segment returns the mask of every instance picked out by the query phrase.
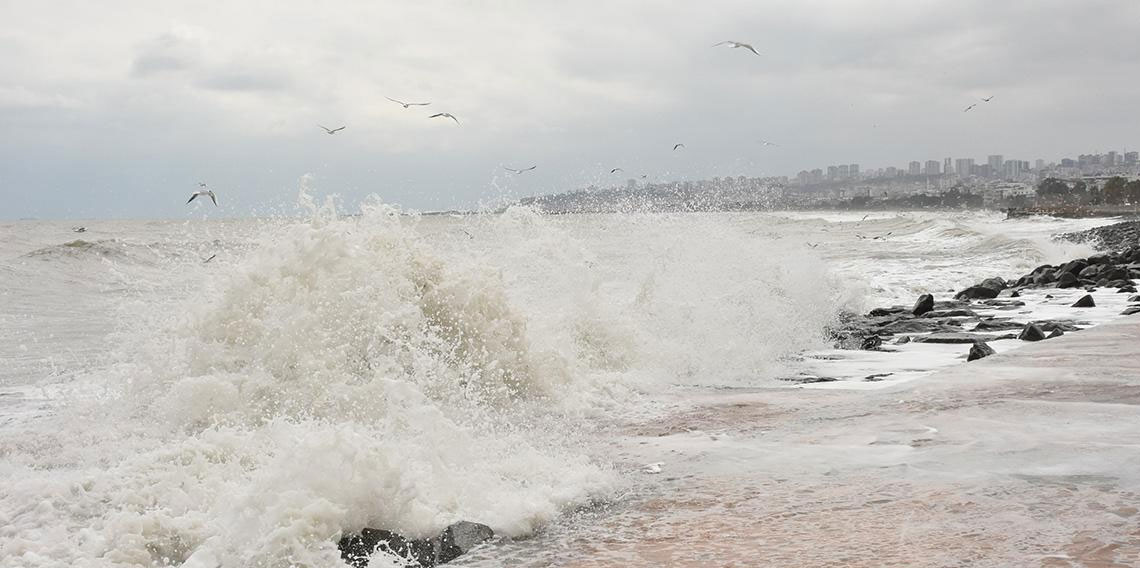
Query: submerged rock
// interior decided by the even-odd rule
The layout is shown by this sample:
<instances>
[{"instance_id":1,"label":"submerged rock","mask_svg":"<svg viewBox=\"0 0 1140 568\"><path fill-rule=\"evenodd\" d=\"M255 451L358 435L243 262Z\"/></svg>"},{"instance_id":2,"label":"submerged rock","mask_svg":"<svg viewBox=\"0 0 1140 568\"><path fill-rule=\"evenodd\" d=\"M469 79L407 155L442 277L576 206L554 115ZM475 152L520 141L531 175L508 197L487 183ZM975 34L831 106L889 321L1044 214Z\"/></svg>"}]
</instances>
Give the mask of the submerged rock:
<instances>
[{"instance_id":1,"label":"submerged rock","mask_svg":"<svg viewBox=\"0 0 1140 568\"><path fill-rule=\"evenodd\" d=\"M477 545L493 538L494 532L490 527L477 523L461 521L448 526L439 536L428 539L410 539L388 530L365 528L358 534L347 535L338 541L338 548L344 561L355 568L367 568L370 556L379 549L387 550L397 555L413 560L419 567L428 568L449 562L468 552Z\"/></svg>"},{"instance_id":2,"label":"submerged rock","mask_svg":"<svg viewBox=\"0 0 1140 568\"><path fill-rule=\"evenodd\" d=\"M1017 338L1026 341L1038 341L1046 339L1046 336L1042 329L1035 324L1031 323L1025 326Z\"/></svg>"},{"instance_id":3,"label":"submerged rock","mask_svg":"<svg viewBox=\"0 0 1140 568\"><path fill-rule=\"evenodd\" d=\"M1095 303L1093 297L1090 295L1085 295L1074 303L1071 307L1086 308L1091 307L1095 307Z\"/></svg>"},{"instance_id":4,"label":"submerged rock","mask_svg":"<svg viewBox=\"0 0 1140 568\"><path fill-rule=\"evenodd\" d=\"M934 297L930 294L921 294L917 300L912 310L912 314L916 316L920 316L934 309Z\"/></svg>"},{"instance_id":5,"label":"submerged rock","mask_svg":"<svg viewBox=\"0 0 1140 568\"><path fill-rule=\"evenodd\" d=\"M985 342L980 341L974 343L967 356L967 362L972 361L996 354L996 352Z\"/></svg>"},{"instance_id":6,"label":"submerged rock","mask_svg":"<svg viewBox=\"0 0 1140 568\"><path fill-rule=\"evenodd\" d=\"M1000 290L984 286L972 286L959 292L955 295L955 299L986 299L995 298L999 294Z\"/></svg>"},{"instance_id":7,"label":"submerged rock","mask_svg":"<svg viewBox=\"0 0 1140 568\"><path fill-rule=\"evenodd\" d=\"M958 332L949 332L947 333L935 333L925 336L914 337L912 341L919 343L965 344L970 343L983 342L989 340L995 340L1008 339L1013 337L1012 335L994 336L970 333Z\"/></svg>"}]
</instances>

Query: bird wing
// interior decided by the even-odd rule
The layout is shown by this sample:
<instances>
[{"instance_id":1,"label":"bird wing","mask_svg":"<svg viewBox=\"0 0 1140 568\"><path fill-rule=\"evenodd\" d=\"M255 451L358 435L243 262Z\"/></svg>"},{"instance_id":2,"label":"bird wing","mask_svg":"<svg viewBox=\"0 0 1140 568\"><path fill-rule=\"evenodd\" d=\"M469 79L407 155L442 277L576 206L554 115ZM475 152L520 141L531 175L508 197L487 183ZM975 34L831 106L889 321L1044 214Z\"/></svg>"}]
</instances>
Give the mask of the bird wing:
<instances>
[{"instance_id":1,"label":"bird wing","mask_svg":"<svg viewBox=\"0 0 1140 568\"><path fill-rule=\"evenodd\" d=\"M405 103L411 106L427 106L431 104L430 102L425 102L421 103Z\"/></svg>"},{"instance_id":2,"label":"bird wing","mask_svg":"<svg viewBox=\"0 0 1140 568\"><path fill-rule=\"evenodd\" d=\"M524 169L523 171L528 171L533 170L537 168L537 165L533 165L533 166Z\"/></svg>"},{"instance_id":3,"label":"bird wing","mask_svg":"<svg viewBox=\"0 0 1140 568\"><path fill-rule=\"evenodd\" d=\"M611 174L620 171L624 171L620 168L615 168L611 170Z\"/></svg>"},{"instance_id":4,"label":"bird wing","mask_svg":"<svg viewBox=\"0 0 1140 568\"><path fill-rule=\"evenodd\" d=\"M332 131L328 128L318 124L318 126L327 132L331 132Z\"/></svg>"},{"instance_id":5,"label":"bird wing","mask_svg":"<svg viewBox=\"0 0 1140 568\"><path fill-rule=\"evenodd\" d=\"M199 194L197 193L193 193L189 200L186 203L188 204L194 200Z\"/></svg>"},{"instance_id":6,"label":"bird wing","mask_svg":"<svg viewBox=\"0 0 1140 568\"><path fill-rule=\"evenodd\" d=\"M740 47L744 47L746 48L758 56L760 55L751 45L747 44L739 44Z\"/></svg>"},{"instance_id":7,"label":"bird wing","mask_svg":"<svg viewBox=\"0 0 1140 568\"><path fill-rule=\"evenodd\" d=\"M214 192L211 191L207 193L210 197L214 205L217 206L217 201Z\"/></svg>"},{"instance_id":8,"label":"bird wing","mask_svg":"<svg viewBox=\"0 0 1140 568\"><path fill-rule=\"evenodd\" d=\"M403 102L392 98L390 97L384 97L387 99L393 102L397 102L399 104L404 105L407 104Z\"/></svg>"},{"instance_id":9,"label":"bird wing","mask_svg":"<svg viewBox=\"0 0 1140 568\"><path fill-rule=\"evenodd\" d=\"M347 126L344 126L337 128L330 131L330 133L334 133L345 129L346 127Z\"/></svg>"},{"instance_id":10,"label":"bird wing","mask_svg":"<svg viewBox=\"0 0 1140 568\"><path fill-rule=\"evenodd\" d=\"M722 46L720 45L732 44L736 42L728 41L723 41L718 43L717 43L712 46L713 47Z\"/></svg>"},{"instance_id":11,"label":"bird wing","mask_svg":"<svg viewBox=\"0 0 1140 568\"><path fill-rule=\"evenodd\" d=\"M521 173L522 170L519 170L507 167L504 167L504 169L510 172L515 173Z\"/></svg>"},{"instance_id":12,"label":"bird wing","mask_svg":"<svg viewBox=\"0 0 1140 568\"><path fill-rule=\"evenodd\" d=\"M460 124L459 123L458 119L454 116L448 113L444 113L446 114L444 115L453 120L458 124Z\"/></svg>"},{"instance_id":13,"label":"bird wing","mask_svg":"<svg viewBox=\"0 0 1140 568\"><path fill-rule=\"evenodd\" d=\"M684 147L684 144L678 143L679 144L675 144L673 148L674 152L677 148Z\"/></svg>"}]
</instances>

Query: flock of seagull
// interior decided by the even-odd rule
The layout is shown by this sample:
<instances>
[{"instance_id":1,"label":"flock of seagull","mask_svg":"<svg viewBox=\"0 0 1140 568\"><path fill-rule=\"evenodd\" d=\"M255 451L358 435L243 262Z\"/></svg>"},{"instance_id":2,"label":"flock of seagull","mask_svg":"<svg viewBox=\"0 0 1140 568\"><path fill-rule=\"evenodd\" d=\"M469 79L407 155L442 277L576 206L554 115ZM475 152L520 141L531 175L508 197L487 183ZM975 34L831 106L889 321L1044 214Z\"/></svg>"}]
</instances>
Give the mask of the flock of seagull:
<instances>
[{"instance_id":1,"label":"flock of seagull","mask_svg":"<svg viewBox=\"0 0 1140 568\"><path fill-rule=\"evenodd\" d=\"M192 194L186 203L189 204L199 197L209 197L215 207L218 205L216 195L205 183L199 182L200 189ZM744 49L758 56L762 55L750 44L737 41L727 40L711 45L714 47L727 46L734 49ZM409 109L414 106L430 106L432 102L408 102L385 96L386 99L401 106L405 109ZM537 164L523 168L514 168L503 165L503 169L512 174L518 175L537 169ZM453 114L446 112L439 112L428 116L429 119L443 118L453 120L458 126L461 122ZM331 128L318 124L317 126L330 136L346 129L347 125ZM763 146L769 146L778 147L778 144L765 140L756 141ZM675 143L672 148L674 152L685 147L685 143ZM979 103L972 103L962 111L968 112L978 106ZM625 171L618 166L610 170L610 175ZM983 102L987 103L994 99L993 95L979 99ZM647 175L642 174L640 179L646 179Z\"/></svg>"}]
</instances>

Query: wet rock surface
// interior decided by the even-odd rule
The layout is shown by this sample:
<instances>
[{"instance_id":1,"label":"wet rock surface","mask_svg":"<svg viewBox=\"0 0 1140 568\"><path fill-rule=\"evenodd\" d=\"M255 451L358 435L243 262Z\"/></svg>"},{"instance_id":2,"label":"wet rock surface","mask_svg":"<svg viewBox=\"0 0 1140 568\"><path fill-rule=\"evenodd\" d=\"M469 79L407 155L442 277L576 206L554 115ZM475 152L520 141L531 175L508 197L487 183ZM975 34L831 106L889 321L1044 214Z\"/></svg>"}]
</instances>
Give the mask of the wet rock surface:
<instances>
[{"instance_id":1,"label":"wet rock surface","mask_svg":"<svg viewBox=\"0 0 1140 568\"><path fill-rule=\"evenodd\" d=\"M410 539L389 530L365 528L359 533L344 536L338 543L338 548L344 561L355 568L367 568L370 557L379 549L414 562L408 566L417 566L427 568L447 563L470 551L474 547L494 537L494 531L486 525L465 521L460 521L449 526L438 536L428 539Z\"/></svg>"}]
</instances>

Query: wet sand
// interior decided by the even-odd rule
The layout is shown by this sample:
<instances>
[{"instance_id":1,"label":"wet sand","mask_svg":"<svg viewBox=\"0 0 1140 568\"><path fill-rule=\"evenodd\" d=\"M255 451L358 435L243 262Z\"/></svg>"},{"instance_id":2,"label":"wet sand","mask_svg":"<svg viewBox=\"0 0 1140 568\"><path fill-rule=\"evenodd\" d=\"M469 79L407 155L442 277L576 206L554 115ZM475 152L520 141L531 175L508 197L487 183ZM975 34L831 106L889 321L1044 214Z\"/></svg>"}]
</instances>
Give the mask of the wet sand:
<instances>
[{"instance_id":1,"label":"wet sand","mask_svg":"<svg viewBox=\"0 0 1140 568\"><path fill-rule=\"evenodd\" d=\"M1113 567L1140 564L1140 316L1127 318L944 370L931 376L874 390L784 389L690 395L676 400L674 410L655 420L630 426L613 448L629 463L664 462L662 474L644 476L646 483L610 509L592 512L530 540L489 547L459 564L482 565L596 567L621 566L978 566Z\"/></svg>"}]
</instances>

